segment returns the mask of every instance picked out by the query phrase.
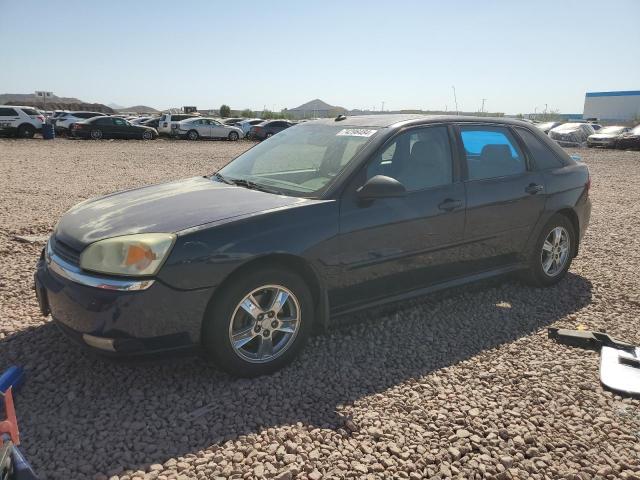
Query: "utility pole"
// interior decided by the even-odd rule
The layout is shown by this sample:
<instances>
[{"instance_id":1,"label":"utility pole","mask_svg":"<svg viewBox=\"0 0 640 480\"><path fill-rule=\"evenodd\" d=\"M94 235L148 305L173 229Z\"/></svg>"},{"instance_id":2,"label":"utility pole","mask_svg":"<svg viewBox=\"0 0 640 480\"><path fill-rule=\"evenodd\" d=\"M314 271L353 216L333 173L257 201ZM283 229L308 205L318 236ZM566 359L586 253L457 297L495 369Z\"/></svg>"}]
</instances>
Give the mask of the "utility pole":
<instances>
[{"instance_id":1,"label":"utility pole","mask_svg":"<svg viewBox=\"0 0 640 480\"><path fill-rule=\"evenodd\" d=\"M483 98L482 101L481 113L483 114L484 112L484 107L486 99L487 98Z\"/></svg>"},{"instance_id":2,"label":"utility pole","mask_svg":"<svg viewBox=\"0 0 640 480\"><path fill-rule=\"evenodd\" d=\"M384 113L384 103L386 102L382 101L381 104L381 112Z\"/></svg>"},{"instance_id":3,"label":"utility pole","mask_svg":"<svg viewBox=\"0 0 640 480\"><path fill-rule=\"evenodd\" d=\"M456 111L456 115L459 115L459 113L457 101L455 86L452 86L454 98L454 100Z\"/></svg>"}]
</instances>

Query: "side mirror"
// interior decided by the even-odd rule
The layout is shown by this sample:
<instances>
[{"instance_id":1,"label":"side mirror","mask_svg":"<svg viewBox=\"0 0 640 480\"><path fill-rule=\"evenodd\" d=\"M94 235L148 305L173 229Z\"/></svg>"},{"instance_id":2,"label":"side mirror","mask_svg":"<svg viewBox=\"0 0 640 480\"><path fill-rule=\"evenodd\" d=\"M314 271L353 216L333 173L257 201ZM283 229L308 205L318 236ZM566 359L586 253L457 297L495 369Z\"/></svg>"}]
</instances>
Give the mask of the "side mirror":
<instances>
[{"instance_id":1,"label":"side mirror","mask_svg":"<svg viewBox=\"0 0 640 480\"><path fill-rule=\"evenodd\" d=\"M370 179L361 187L356 191L358 196L361 200L371 200L381 198L386 198L401 197L406 195L406 189L403 184L393 178L382 175L376 175Z\"/></svg>"}]
</instances>

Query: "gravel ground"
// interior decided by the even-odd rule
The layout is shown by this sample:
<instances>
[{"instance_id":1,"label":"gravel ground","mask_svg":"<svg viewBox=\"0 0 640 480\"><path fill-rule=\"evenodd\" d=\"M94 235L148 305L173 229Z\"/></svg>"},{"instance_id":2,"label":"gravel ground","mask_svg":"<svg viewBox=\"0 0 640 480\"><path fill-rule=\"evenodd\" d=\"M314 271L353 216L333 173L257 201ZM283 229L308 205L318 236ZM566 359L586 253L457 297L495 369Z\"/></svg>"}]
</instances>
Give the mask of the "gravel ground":
<instances>
[{"instance_id":1,"label":"gravel ground","mask_svg":"<svg viewBox=\"0 0 640 480\"><path fill-rule=\"evenodd\" d=\"M640 478L640 402L605 392L599 384L599 355L548 341L545 328L551 325L605 330L617 337L639 343L640 283L636 274L640 268L640 152L580 150L592 173L593 214L589 231L566 280L549 289L531 289L508 277L415 302L399 311L368 312L369 321L348 324L313 338L302 356L287 369L270 376L252 380L231 379L201 358L174 358L130 364L109 361L86 354L67 341L47 319L40 318L31 288L33 270L42 244L16 241L14 235L47 235L61 213L82 199L120 189L211 172L251 144L247 142L77 142L61 139L53 142L0 139L0 367L16 362L26 367L28 378L17 399L25 453L45 479L109 479L319 478Z\"/></svg>"}]
</instances>

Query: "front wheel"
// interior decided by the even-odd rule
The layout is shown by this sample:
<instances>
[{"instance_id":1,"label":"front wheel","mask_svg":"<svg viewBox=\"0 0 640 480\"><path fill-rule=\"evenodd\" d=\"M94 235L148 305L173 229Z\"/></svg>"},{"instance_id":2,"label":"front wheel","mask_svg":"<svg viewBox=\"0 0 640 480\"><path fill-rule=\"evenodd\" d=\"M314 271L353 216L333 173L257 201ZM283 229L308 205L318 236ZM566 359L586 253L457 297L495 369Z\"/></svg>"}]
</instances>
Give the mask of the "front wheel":
<instances>
[{"instance_id":1,"label":"front wheel","mask_svg":"<svg viewBox=\"0 0 640 480\"><path fill-rule=\"evenodd\" d=\"M218 365L230 374L243 377L253 377L271 373L283 367L292 361L303 346L311 330L314 313L312 296L303 279L295 273L274 268L266 268L253 272L247 272L233 280L216 295L205 316L202 334L202 342L205 349Z\"/></svg>"},{"instance_id":2,"label":"front wheel","mask_svg":"<svg viewBox=\"0 0 640 480\"><path fill-rule=\"evenodd\" d=\"M543 229L536 243L534 251L529 260L529 267L525 274L525 279L531 284L539 287L550 286L559 282L566 274L571 265L576 249L576 233L572 224L566 216L558 214L553 216Z\"/></svg>"},{"instance_id":3,"label":"front wheel","mask_svg":"<svg viewBox=\"0 0 640 480\"><path fill-rule=\"evenodd\" d=\"M103 132L99 129L92 129L90 133L90 135L91 139L98 140L102 138L103 136Z\"/></svg>"},{"instance_id":4,"label":"front wheel","mask_svg":"<svg viewBox=\"0 0 640 480\"><path fill-rule=\"evenodd\" d=\"M237 132L233 131L231 132L230 132L228 136L228 140L232 141L236 141L239 139L239 135Z\"/></svg>"}]
</instances>

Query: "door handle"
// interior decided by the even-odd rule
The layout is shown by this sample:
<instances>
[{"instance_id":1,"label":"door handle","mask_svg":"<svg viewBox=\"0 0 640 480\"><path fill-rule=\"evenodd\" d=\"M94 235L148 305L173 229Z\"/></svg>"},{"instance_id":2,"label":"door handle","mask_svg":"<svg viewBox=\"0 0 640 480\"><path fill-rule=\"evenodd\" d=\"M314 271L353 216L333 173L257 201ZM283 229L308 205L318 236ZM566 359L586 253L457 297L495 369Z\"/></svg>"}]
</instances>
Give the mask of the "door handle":
<instances>
[{"instance_id":1,"label":"door handle","mask_svg":"<svg viewBox=\"0 0 640 480\"><path fill-rule=\"evenodd\" d=\"M449 198L447 198L438 205L438 209L445 211L451 211L462 206L462 201Z\"/></svg>"},{"instance_id":2,"label":"door handle","mask_svg":"<svg viewBox=\"0 0 640 480\"><path fill-rule=\"evenodd\" d=\"M525 188L525 192L533 195L534 194L541 192L544 188L544 186L539 184L531 183Z\"/></svg>"}]
</instances>

